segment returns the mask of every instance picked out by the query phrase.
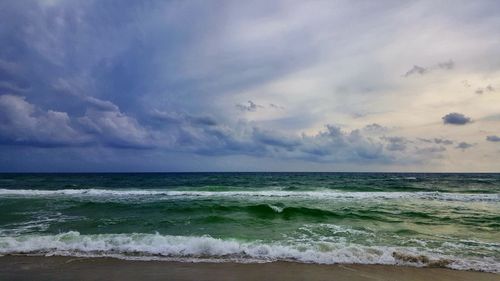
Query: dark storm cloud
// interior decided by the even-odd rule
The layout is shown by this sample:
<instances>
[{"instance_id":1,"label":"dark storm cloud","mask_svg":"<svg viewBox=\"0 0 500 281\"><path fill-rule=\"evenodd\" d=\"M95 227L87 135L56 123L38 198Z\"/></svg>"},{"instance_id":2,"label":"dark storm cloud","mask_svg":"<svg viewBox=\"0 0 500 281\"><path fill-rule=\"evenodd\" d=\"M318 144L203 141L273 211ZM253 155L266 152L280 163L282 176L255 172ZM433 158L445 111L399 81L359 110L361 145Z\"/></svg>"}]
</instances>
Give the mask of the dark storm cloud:
<instances>
[{"instance_id":1,"label":"dark storm cloud","mask_svg":"<svg viewBox=\"0 0 500 281\"><path fill-rule=\"evenodd\" d=\"M126 115L119 111L88 109L83 117L77 119L79 123L84 129L86 133L93 135L98 138L98 140L107 145L119 148L151 148L154 146L152 142L152 137L149 131L141 126L135 119Z\"/></svg>"},{"instance_id":2,"label":"dark storm cloud","mask_svg":"<svg viewBox=\"0 0 500 281\"><path fill-rule=\"evenodd\" d=\"M487 141L494 142L500 142L500 137L495 135L489 135L491 136L487 136L486 139Z\"/></svg>"},{"instance_id":3,"label":"dark storm cloud","mask_svg":"<svg viewBox=\"0 0 500 281\"><path fill-rule=\"evenodd\" d=\"M225 126L208 117L193 116L182 114L169 114L159 111L154 112L154 117L171 125L168 129L159 131L144 127L135 119L121 112L117 106L100 106L103 101L96 102L99 106L87 108L83 116L72 118L66 113L38 108L28 102L22 97L3 94L0 98L0 118L2 122L0 126L0 139L4 144L40 147L50 147L99 145L123 149L162 148L166 150L182 151L214 156L233 155L270 156L285 159L299 159L322 163L351 163L380 162L389 163L401 160L398 153L407 149L407 145L410 141L401 137L391 137L373 138L363 135L361 130L344 131L338 126L326 125L326 129L313 136L286 135L276 131L266 130L245 122L232 127ZM427 151L427 153L436 153L441 151Z\"/></svg>"},{"instance_id":4,"label":"dark storm cloud","mask_svg":"<svg viewBox=\"0 0 500 281\"><path fill-rule=\"evenodd\" d=\"M118 106L111 102L106 100L101 99L86 95L86 81L81 79L66 79L60 78L51 85L54 91L73 97L77 98L87 106L92 107L99 110L108 111L117 111L119 110Z\"/></svg>"},{"instance_id":5,"label":"dark storm cloud","mask_svg":"<svg viewBox=\"0 0 500 281\"><path fill-rule=\"evenodd\" d=\"M302 144L299 151L302 155L302 157L316 159L316 161L331 161L335 162L356 161L372 161L376 160L383 161L389 161L390 156L384 152L384 145L383 140L370 138L363 135L360 130L344 131L339 127L334 125L326 125L326 130L320 132L316 135L312 136L302 136Z\"/></svg>"},{"instance_id":6,"label":"dark storm cloud","mask_svg":"<svg viewBox=\"0 0 500 281\"><path fill-rule=\"evenodd\" d=\"M406 146L413 141L399 137L378 137L374 138L364 135L361 130L344 131L340 127L333 125L326 125L325 129L314 135L287 135L274 131L266 130L248 123L241 123L237 126L232 128L224 126L198 127L184 130L182 134L177 141L178 148L206 155L222 155L235 154L259 156L270 156L285 159L299 159L321 163L356 163L379 162L387 163L403 161L410 162L419 162L429 158L439 156L445 149L437 149L431 145L408 147ZM414 155L412 159L407 159L402 152L406 150L414 152L423 148L425 153Z\"/></svg>"},{"instance_id":7,"label":"dark storm cloud","mask_svg":"<svg viewBox=\"0 0 500 281\"><path fill-rule=\"evenodd\" d=\"M406 9L407 5L384 3L362 7L338 2L332 4L300 2L222 2L216 5L209 1L44 1L27 0L23 1L0 1L0 155L5 159L17 158L20 151L37 158L37 163L58 162L53 170L64 169L68 163L78 168L79 159L95 158L86 164L87 169L140 168L144 170L159 170L165 167L189 170L201 166L198 160L208 155L203 164L224 163L231 168L236 162L226 161L225 156L256 157L254 166L248 165L247 169L261 169L262 156L286 167L292 158L306 161L303 167L310 167L310 163L389 164L424 163L441 156L449 143L436 141L425 143L398 136L388 136L393 130L374 123L358 130L348 124L344 127L328 125L318 131L317 125L336 121L316 105L324 101L314 94L309 97L306 88L303 93L304 104L292 104L298 100L293 92L289 100L269 99L277 103L262 103L243 93L261 90L262 85L270 85L292 75L303 78L304 69L315 73L319 66L327 70L317 72L319 93L325 76L335 86L338 68L347 76L356 76L354 89L347 95L355 102L357 91L365 92L374 97L392 87L390 81L373 83L368 80L385 80L386 73L379 71L380 65L363 65L367 75L360 75L353 65L359 65L359 54L364 53L369 57L386 45L384 36L356 45L364 49L337 42L353 42L352 35L364 31L376 21L382 23L391 18L385 14L389 7ZM434 71L453 69L454 64L452 60L433 65L415 66L404 76L419 76ZM383 115L387 110L368 108L345 108L349 112L356 112L368 120L375 114ZM265 107L280 119L260 121L246 120L260 115ZM360 19L347 30L334 28L339 20ZM400 32L397 25L389 22L381 28L389 27L388 38ZM333 10L350 12L333 20L329 15ZM235 114L236 109L249 114ZM348 104L339 99L338 104Z\"/></svg>"},{"instance_id":8,"label":"dark storm cloud","mask_svg":"<svg viewBox=\"0 0 500 281\"><path fill-rule=\"evenodd\" d=\"M24 97L16 99L5 95L3 107L13 107L17 103L18 109L11 108L2 112L2 141L18 145L39 146L69 146L92 145L116 148L154 148L159 143L153 138L158 132L150 130L155 123L150 123L150 104L157 106L154 93L161 89L185 91L177 86L173 87L170 80L152 64L155 55L170 61L167 66L178 66L183 37L174 25L162 24L161 20L169 17L181 24L186 5L153 1L146 3L130 3L126 5L117 5L110 2L73 1L50 4L38 1L25 1L21 2L0 3L0 35L3 42L10 42L0 46L0 94L19 93ZM188 123L209 126L217 124L213 118L200 114L184 116ZM174 14L168 9L177 6ZM161 86L155 81L166 81ZM185 32L192 27L186 25ZM145 32L152 29L156 32ZM161 30L156 29L161 24Z\"/></svg>"},{"instance_id":9,"label":"dark storm cloud","mask_svg":"<svg viewBox=\"0 0 500 281\"><path fill-rule=\"evenodd\" d=\"M423 142L430 143L431 143L447 145L452 145L454 142L451 140L439 138L428 139L424 138L419 138L417 139Z\"/></svg>"},{"instance_id":10,"label":"dark storm cloud","mask_svg":"<svg viewBox=\"0 0 500 281\"><path fill-rule=\"evenodd\" d=\"M458 143L456 147L457 149L461 149L463 151L470 148L474 146L474 144L472 144L465 142L461 142L459 143Z\"/></svg>"},{"instance_id":11,"label":"dark storm cloud","mask_svg":"<svg viewBox=\"0 0 500 281\"><path fill-rule=\"evenodd\" d=\"M188 119L191 123L204 126L216 126L218 123L215 119L209 116L189 116Z\"/></svg>"},{"instance_id":12,"label":"dark storm cloud","mask_svg":"<svg viewBox=\"0 0 500 281\"><path fill-rule=\"evenodd\" d=\"M438 138L434 138L434 142L437 144L452 145L454 142L451 140Z\"/></svg>"},{"instance_id":13,"label":"dark storm cloud","mask_svg":"<svg viewBox=\"0 0 500 281\"><path fill-rule=\"evenodd\" d=\"M275 104L271 103L270 102L269 107L280 110L284 110L285 108L282 106Z\"/></svg>"},{"instance_id":14,"label":"dark storm cloud","mask_svg":"<svg viewBox=\"0 0 500 281\"><path fill-rule=\"evenodd\" d=\"M5 61L0 58L0 93L22 93L28 91L30 88L30 84L27 78L22 75L23 71L22 66L16 63L8 61Z\"/></svg>"},{"instance_id":15,"label":"dark storm cloud","mask_svg":"<svg viewBox=\"0 0 500 281\"><path fill-rule=\"evenodd\" d=\"M422 75L428 72L428 69L425 68L417 65L415 65L403 75L405 76L403 77L408 77L413 75L416 74Z\"/></svg>"},{"instance_id":16,"label":"dark storm cloud","mask_svg":"<svg viewBox=\"0 0 500 281\"><path fill-rule=\"evenodd\" d=\"M376 123L374 123L372 124L367 125L363 128L363 132L364 131L368 133L380 134L389 131L389 128L388 128Z\"/></svg>"},{"instance_id":17,"label":"dark storm cloud","mask_svg":"<svg viewBox=\"0 0 500 281\"><path fill-rule=\"evenodd\" d=\"M437 64L437 67L441 69L445 69L449 70L454 68L455 64L451 59L445 62L442 62Z\"/></svg>"},{"instance_id":18,"label":"dark storm cloud","mask_svg":"<svg viewBox=\"0 0 500 281\"><path fill-rule=\"evenodd\" d=\"M430 147L426 147L418 148L416 152L420 154L427 155L439 155L447 150L446 147L442 146L434 146Z\"/></svg>"},{"instance_id":19,"label":"dark storm cloud","mask_svg":"<svg viewBox=\"0 0 500 281\"><path fill-rule=\"evenodd\" d=\"M472 122L470 117L465 116L464 114L453 112L454 113L450 113L442 117L443 122L444 124L459 125L464 125L468 123Z\"/></svg>"},{"instance_id":20,"label":"dark storm cloud","mask_svg":"<svg viewBox=\"0 0 500 281\"><path fill-rule=\"evenodd\" d=\"M388 150L393 151L402 151L406 150L406 146L408 142L409 141L405 138L401 137L384 137L384 139L388 142L387 146L386 146Z\"/></svg>"},{"instance_id":21,"label":"dark storm cloud","mask_svg":"<svg viewBox=\"0 0 500 281\"><path fill-rule=\"evenodd\" d=\"M259 105L250 100L247 103L249 104L237 104L236 106L239 110L244 111L248 111L253 112L260 108L265 108L261 105Z\"/></svg>"},{"instance_id":22,"label":"dark storm cloud","mask_svg":"<svg viewBox=\"0 0 500 281\"><path fill-rule=\"evenodd\" d=\"M475 92L475 93L480 95L486 92L494 92L495 90L495 88L491 85L487 85L486 87L482 88L477 88Z\"/></svg>"},{"instance_id":23,"label":"dark storm cloud","mask_svg":"<svg viewBox=\"0 0 500 281\"><path fill-rule=\"evenodd\" d=\"M101 110L90 108L85 112L84 116L72 119L67 113L51 110L43 110L28 102L25 97L10 95L0 95L0 137L3 143L14 145L45 146L55 147L60 146L78 146L96 144L101 144L113 147L126 148L146 148L151 146L151 135L132 118L117 110Z\"/></svg>"},{"instance_id":24,"label":"dark storm cloud","mask_svg":"<svg viewBox=\"0 0 500 281\"><path fill-rule=\"evenodd\" d=\"M125 114L114 104L96 99L88 99L89 103L95 106L89 106L82 116L72 118L66 113L38 108L22 97L11 95L1 95L0 100L0 121L0 138L3 144L43 147L81 146L98 145L123 149L137 149L160 148L168 150L183 151L215 156L230 155L270 156L285 159L301 159L314 162L353 163L366 161L373 162L381 161L388 163L398 161L398 156L391 153L405 151L410 140L400 137L389 137L373 138L365 136L361 130L345 131L334 125L326 125L326 129L315 135L286 135L276 131L262 129L257 126L244 122L232 127L220 124L210 117L154 111L152 117L171 125L163 130L156 130L142 126L136 119ZM371 127L378 129L378 125L371 124Z\"/></svg>"},{"instance_id":25,"label":"dark storm cloud","mask_svg":"<svg viewBox=\"0 0 500 281\"><path fill-rule=\"evenodd\" d=\"M403 161L415 162L419 162L428 157L439 157L447 149L442 149L433 145L421 146L406 138L393 136L385 137L371 137L364 134L362 130L358 130L346 131L335 125L326 125L324 130L315 135L310 136L304 135L300 137L286 136L273 134L264 138L260 136L257 138L264 144L273 148L278 147L283 148L283 156L308 160L318 162L331 162L335 163L350 162L358 163L365 162L380 162L387 163ZM410 152L414 154L414 159L408 159L402 152ZM423 148L424 153L418 156L415 152ZM408 144L414 144L411 148ZM255 130L254 133L261 131Z\"/></svg>"},{"instance_id":26,"label":"dark storm cloud","mask_svg":"<svg viewBox=\"0 0 500 281\"><path fill-rule=\"evenodd\" d=\"M159 120L164 121L168 123L179 124L186 124L186 123L195 125L204 126L215 126L219 124L213 117L209 116L201 116L191 115L186 113L170 112L162 111L155 109L151 114L152 117Z\"/></svg>"},{"instance_id":27,"label":"dark storm cloud","mask_svg":"<svg viewBox=\"0 0 500 281\"><path fill-rule=\"evenodd\" d=\"M12 95L0 95L0 141L5 144L10 144L34 146L45 147L81 145L89 141L87 137L76 130L72 126L70 118L67 113L50 110L45 111L38 108L26 101L24 97Z\"/></svg>"},{"instance_id":28,"label":"dark storm cloud","mask_svg":"<svg viewBox=\"0 0 500 281\"><path fill-rule=\"evenodd\" d=\"M402 76L407 77L415 75L423 75L431 72L438 69L445 70L450 70L454 68L455 67L455 63L450 59L450 60L443 62L438 63L438 64L427 67L423 67L421 66L415 65Z\"/></svg>"},{"instance_id":29,"label":"dark storm cloud","mask_svg":"<svg viewBox=\"0 0 500 281\"><path fill-rule=\"evenodd\" d=\"M259 143L276 147L281 147L287 150L292 150L298 146L302 144L299 138L289 136L281 135L275 132L271 131L266 131L258 128L254 128L253 135L253 139L258 143Z\"/></svg>"}]
</instances>

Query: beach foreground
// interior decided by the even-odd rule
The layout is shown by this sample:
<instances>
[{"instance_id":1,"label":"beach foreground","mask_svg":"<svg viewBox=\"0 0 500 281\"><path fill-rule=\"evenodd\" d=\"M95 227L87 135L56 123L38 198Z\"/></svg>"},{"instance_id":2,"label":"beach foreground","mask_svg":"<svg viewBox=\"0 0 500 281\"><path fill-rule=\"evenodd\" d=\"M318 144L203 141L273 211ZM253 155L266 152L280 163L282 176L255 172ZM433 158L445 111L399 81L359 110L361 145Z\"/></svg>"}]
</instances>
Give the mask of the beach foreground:
<instances>
[{"instance_id":1,"label":"beach foreground","mask_svg":"<svg viewBox=\"0 0 500 281\"><path fill-rule=\"evenodd\" d=\"M465 281L500 280L500 274L466 271L461 271L439 268L422 268L398 266L372 265L325 265L278 262L255 264L221 263L191 263L156 261L131 261L108 258L43 257L15 256L0 257L0 280L118 280L122 281L133 280L228 280L338 280L362 281L367 280L380 280L417 281L422 280Z\"/></svg>"}]
</instances>

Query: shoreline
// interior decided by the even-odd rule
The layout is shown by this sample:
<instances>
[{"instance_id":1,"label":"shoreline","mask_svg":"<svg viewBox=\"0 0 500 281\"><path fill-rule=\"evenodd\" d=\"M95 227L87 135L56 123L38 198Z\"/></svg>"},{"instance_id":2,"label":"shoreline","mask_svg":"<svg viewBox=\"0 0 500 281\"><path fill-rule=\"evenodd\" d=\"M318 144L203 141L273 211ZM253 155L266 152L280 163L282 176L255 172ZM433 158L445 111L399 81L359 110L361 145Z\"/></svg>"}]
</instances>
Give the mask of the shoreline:
<instances>
[{"instance_id":1,"label":"shoreline","mask_svg":"<svg viewBox=\"0 0 500 281\"><path fill-rule=\"evenodd\" d=\"M284 280L288 281L301 280L374 281L388 281L392 280L407 281L441 280L446 281L500 281L500 274L474 271L465 271L442 268L381 265L339 264L330 265L297 263L292 262L246 263L226 263L159 261L133 261L106 257L92 258L86 258L55 256L50 257L36 256L9 255L0 257L0 280L118 280L122 281L141 280L203 280Z\"/></svg>"}]
</instances>

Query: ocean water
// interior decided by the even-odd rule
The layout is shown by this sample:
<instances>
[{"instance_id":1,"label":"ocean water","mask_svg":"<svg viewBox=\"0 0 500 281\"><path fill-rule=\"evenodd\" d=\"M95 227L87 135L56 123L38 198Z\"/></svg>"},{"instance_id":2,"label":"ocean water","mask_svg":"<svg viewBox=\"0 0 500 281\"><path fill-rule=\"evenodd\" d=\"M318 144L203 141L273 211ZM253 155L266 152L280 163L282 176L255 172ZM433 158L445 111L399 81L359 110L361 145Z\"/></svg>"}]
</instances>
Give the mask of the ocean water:
<instances>
[{"instance_id":1,"label":"ocean water","mask_svg":"<svg viewBox=\"0 0 500 281\"><path fill-rule=\"evenodd\" d=\"M232 262L268 262L277 260L329 264L339 263L388 264L419 266L438 266L464 270L500 272L500 174L292 173L154 173L150 174L0 174L0 254L58 255L71 256L107 256L127 259Z\"/></svg>"}]
</instances>

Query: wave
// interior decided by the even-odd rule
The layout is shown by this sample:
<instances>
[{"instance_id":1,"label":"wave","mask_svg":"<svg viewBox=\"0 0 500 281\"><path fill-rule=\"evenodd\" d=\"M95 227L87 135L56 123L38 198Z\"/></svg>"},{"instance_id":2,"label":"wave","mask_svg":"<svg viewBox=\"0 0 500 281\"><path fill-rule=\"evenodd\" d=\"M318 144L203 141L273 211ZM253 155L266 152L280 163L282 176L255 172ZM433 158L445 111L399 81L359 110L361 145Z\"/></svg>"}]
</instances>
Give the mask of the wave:
<instances>
[{"instance_id":1,"label":"wave","mask_svg":"<svg viewBox=\"0 0 500 281\"><path fill-rule=\"evenodd\" d=\"M334 264L338 263L361 264L385 264L419 266L441 266L455 269L500 272L500 263L493 259L460 259L423 252L419 252L416 248L381 246L365 246L354 244L330 243L326 242L285 244L281 243L264 243L260 241L247 242L230 239L225 240L204 236L199 237L191 236L174 236L155 234L105 234L83 235L78 232L73 231L54 235L29 235L13 237L0 237L0 254L20 254L107 257L114 257L126 259L192 261L235 262L252 262L291 261L307 263Z\"/></svg>"},{"instance_id":2,"label":"wave","mask_svg":"<svg viewBox=\"0 0 500 281\"><path fill-rule=\"evenodd\" d=\"M260 205L238 206L230 207L226 206L222 207L225 209L240 210L249 212L263 218L267 217L271 218L280 217L289 219L295 217L307 217L316 219L331 218L356 219L362 219L383 221L394 222L394 219L385 216L385 213L372 211L365 214L361 211L351 211L345 210L339 211L327 210L318 208L302 207L292 207L280 206L269 204L258 204Z\"/></svg>"},{"instance_id":3,"label":"wave","mask_svg":"<svg viewBox=\"0 0 500 281\"><path fill-rule=\"evenodd\" d=\"M257 205L253 205L244 207L244 208L253 213L261 215L268 215L279 214L285 216L289 216L298 215L318 217L327 216L339 216L339 215L331 211L314 208L302 207L284 207L268 204L261 204Z\"/></svg>"},{"instance_id":4,"label":"wave","mask_svg":"<svg viewBox=\"0 0 500 281\"><path fill-rule=\"evenodd\" d=\"M51 190L29 189L0 189L0 196L44 197L56 196L77 197L96 197L119 198L137 198L152 197L160 199L182 197L235 197L239 198L243 197L286 198L298 198L347 200L366 199L418 199L448 201L473 202L500 202L500 194L476 193L456 193L434 192L356 192L326 191L285 191L277 190L255 191L184 191L148 190L144 189L130 190L104 189L65 189Z\"/></svg>"}]
</instances>

